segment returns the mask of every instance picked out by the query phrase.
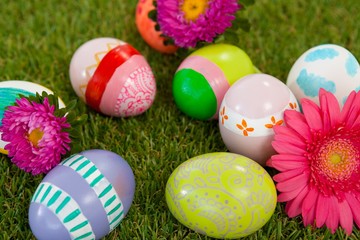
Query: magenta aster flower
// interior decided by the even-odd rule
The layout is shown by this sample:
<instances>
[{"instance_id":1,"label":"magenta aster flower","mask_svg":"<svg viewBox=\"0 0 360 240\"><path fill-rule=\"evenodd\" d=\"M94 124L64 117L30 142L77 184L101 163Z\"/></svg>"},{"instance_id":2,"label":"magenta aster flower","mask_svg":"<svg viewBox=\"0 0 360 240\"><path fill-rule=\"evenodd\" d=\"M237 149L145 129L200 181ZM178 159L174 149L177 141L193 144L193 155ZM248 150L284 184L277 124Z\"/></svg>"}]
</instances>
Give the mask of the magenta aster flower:
<instances>
[{"instance_id":1,"label":"magenta aster flower","mask_svg":"<svg viewBox=\"0 0 360 240\"><path fill-rule=\"evenodd\" d=\"M302 99L303 114L292 110L286 111L284 115L285 126L274 127L275 136L272 144L277 153L268 161L268 165L273 167L281 172L273 177L277 184L277 188L280 193L278 197L278 202L287 202L285 210L290 218L302 214L304 226L316 223L316 227L327 226L333 234L340 224L348 235L352 233L353 221L360 227L360 93L352 92L341 110L337 100L331 93L321 89L319 93L320 106L307 99Z\"/></svg>"},{"instance_id":2,"label":"magenta aster flower","mask_svg":"<svg viewBox=\"0 0 360 240\"><path fill-rule=\"evenodd\" d=\"M65 155L70 149L70 141L69 133L64 130L71 127L67 121L66 117L56 117L54 114L55 110L55 106L49 104L48 98L44 98L43 102L39 103L32 101L31 102L26 98L21 98L16 100L15 105L8 107L4 114L0 128L2 132L2 140L9 142L5 147L12 162L25 171L30 172L34 175L42 173L46 173L60 162L62 155Z\"/></svg>"},{"instance_id":3,"label":"magenta aster flower","mask_svg":"<svg viewBox=\"0 0 360 240\"><path fill-rule=\"evenodd\" d=\"M216 36L223 33L228 28L232 26L232 22L235 18L234 14L242 7L239 5L237 0L157 0L157 18L160 28L164 35L173 39L176 45L180 47L195 47L198 41L212 42Z\"/></svg>"}]
</instances>

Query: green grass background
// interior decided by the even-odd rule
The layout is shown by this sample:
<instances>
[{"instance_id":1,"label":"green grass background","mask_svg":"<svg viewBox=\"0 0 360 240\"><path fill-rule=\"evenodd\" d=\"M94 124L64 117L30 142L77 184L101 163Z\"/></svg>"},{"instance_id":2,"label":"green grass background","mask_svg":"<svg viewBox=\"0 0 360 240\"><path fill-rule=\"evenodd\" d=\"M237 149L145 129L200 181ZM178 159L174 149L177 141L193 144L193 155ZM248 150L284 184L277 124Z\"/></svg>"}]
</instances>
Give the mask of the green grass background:
<instances>
[{"instance_id":1,"label":"green grass background","mask_svg":"<svg viewBox=\"0 0 360 240\"><path fill-rule=\"evenodd\" d=\"M173 101L171 88L173 74L178 66L188 53L183 50L174 55L163 55L151 49L141 38L137 31L134 20L134 14L137 0L81 0L77 1L43 0L1 0L0 8L0 80L20 79L39 83L55 91L67 102L77 97L70 84L68 69L72 55L81 44L93 38L109 36L118 38L131 44L146 57L156 77L158 90L156 99L151 109L141 116L123 119L106 117L91 110L82 103L78 106L89 114L89 119L83 127L79 144L83 150L97 148L111 150L124 157L130 164L135 174L137 185L133 204L128 214L119 227L104 239L211 239L194 232L183 226L168 211L165 200L164 191L167 179L171 173L179 164L192 157L206 153L227 150L221 139L216 121L201 121L193 120L181 113L176 107ZM356 0L306 0L293 1L283 0L258 0L254 5L246 9L243 13L251 23L252 27L249 33L241 32L239 46L247 52L257 67L262 71L285 81L292 65L303 52L314 46L325 43L333 43L346 47L359 59L360 54L359 21L360 3ZM0 239L33 239L28 223L28 209L31 196L44 176L33 176L20 170L9 161L3 154L0 158ZM341 229L332 236L326 228L318 229L304 227L300 218L288 219L284 213L284 204L278 204L275 212L267 225L246 239L360 239L360 232L355 228L352 235L347 238Z\"/></svg>"}]
</instances>

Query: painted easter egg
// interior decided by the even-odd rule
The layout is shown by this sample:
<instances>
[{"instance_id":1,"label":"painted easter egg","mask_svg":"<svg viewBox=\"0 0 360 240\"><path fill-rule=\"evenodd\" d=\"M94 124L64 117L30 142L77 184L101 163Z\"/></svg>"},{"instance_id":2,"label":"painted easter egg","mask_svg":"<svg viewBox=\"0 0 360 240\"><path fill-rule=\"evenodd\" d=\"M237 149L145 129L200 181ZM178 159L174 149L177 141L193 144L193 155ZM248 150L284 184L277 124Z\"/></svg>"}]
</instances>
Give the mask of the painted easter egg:
<instances>
[{"instance_id":1,"label":"painted easter egg","mask_svg":"<svg viewBox=\"0 0 360 240\"><path fill-rule=\"evenodd\" d=\"M120 156L112 152L104 150L88 150L71 156L63 161L49 172L38 186L31 200L29 211L29 221L32 232L37 239L57 239L61 240L70 239L100 239L117 227L120 222L128 212L133 199L135 188L135 182L133 172L128 163Z\"/></svg>"},{"instance_id":2,"label":"painted easter egg","mask_svg":"<svg viewBox=\"0 0 360 240\"><path fill-rule=\"evenodd\" d=\"M271 145L274 135L273 126L283 124L283 114L286 109L294 109L299 111L299 107L296 98L288 87L275 77L265 74L251 74L234 83L226 93L222 102L219 114L219 124L221 136L229 151L246 156L256 161L261 165L265 165L266 160L275 152Z\"/></svg>"},{"instance_id":3,"label":"painted easter egg","mask_svg":"<svg viewBox=\"0 0 360 240\"><path fill-rule=\"evenodd\" d=\"M178 68L173 79L173 94L174 100L179 109L187 115L196 119L205 120L217 118L220 105L224 95L229 88L235 81L244 76L256 72L256 68L254 67L250 58L243 50L235 46L227 44L214 44L199 49L195 51L184 60Z\"/></svg>"},{"instance_id":4,"label":"painted easter egg","mask_svg":"<svg viewBox=\"0 0 360 240\"><path fill-rule=\"evenodd\" d=\"M341 106L345 103L347 97L352 90L360 91L360 66L353 54L346 49L340 46L332 44L323 44L309 49L298 58L290 70L287 80L287 84L299 101L303 98L307 98L317 103L319 103L318 97L319 89L323 88L328 91L333 93L337 98Z\"/></svg>"},{"instance_id":5,"label":"painted easter egg","mask_svg":"<svg viewBox=\"0 0 360 240\"><path fill-rule=\"evenodd\" d=\"M133 47L129 44L114 38L96 38L85 43L78 48L71 59L70 66L70 78L72 86L78 96L86 102L92 108L106 115L118 117L126 117L139 115L146 111L153 103L156 93L156 84L154 76L150 67L145 58Z\"/></svg>"},{"instance_id":6,"label":"painted easter egg","mask_svg":"<svg viewBox=\"0 0 360 240\"><path fill-rule=\"evenodd\" d=\"M136 8L135 21L138 30L140 34L146 43L153 48L158 51L164 53L168 53L168 54L176 52L178 48L177 46L171 44L167 44L166 41L167 40L163 35L162 37L162 32L156 29L156 22L149 18L149 13L155 9L154 0L139 0Z\"/></svg>"},{"instance_id":7,"label":"painted easter egg","mask_svg":"<svg viewBox=\"0 0 360 240\"><path fill-rule=\"evenodd\" d=\"M41 85L32 82L17 80L9 80L0 82L0 127L2 124L2 119L5 111L8 106L13 105L20 95L27 96L25 97L31 96L35 96L37 92L40 94L44 91L51 95L53 92L47 88ZM0 153L7 154L7 152L4 148L7 142L1 140L1 136L2 134L0 130ZM66 107L64 103L59 97L59 107L61 108Z\"/></svg>"},{"instance_id":8,"label":"painted easter egg","mask_svg":"<svg viewBox=\"0 0 360 240\"><path fill-rule=\"evenodd\" d=\"M246 236L258 230L265 225L272 215L275 209L277 198L276 191L274 183L269 175L259 164L252 160L243 156L236 154L222 152L224 153L209 153L192 158L186 161L176 168L169 178L166 187L166 201L170 211L177 220L187 227L197 232L211 237L225 239L233 239Z\"/></svg>"}]
</instances>

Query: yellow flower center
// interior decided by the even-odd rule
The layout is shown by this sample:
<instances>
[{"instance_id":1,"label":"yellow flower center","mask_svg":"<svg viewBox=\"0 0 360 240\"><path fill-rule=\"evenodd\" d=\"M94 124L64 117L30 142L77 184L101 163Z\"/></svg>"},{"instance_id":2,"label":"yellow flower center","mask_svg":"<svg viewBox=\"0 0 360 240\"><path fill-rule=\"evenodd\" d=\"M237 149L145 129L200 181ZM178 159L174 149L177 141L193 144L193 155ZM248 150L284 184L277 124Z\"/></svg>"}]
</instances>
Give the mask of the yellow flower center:
<instances>
[{"instance_id":1,"label":"yellow flower center","mask_svg":"<svg viewBox=\"0 0 360 240\"><path fill-rule=\"evenodd\" d=\"M191 21L195 21L199 16L205 12L208 6L208 0L184 0L181 6L181 10L184 12L184 16L186 20Z\"/></svg>"},{"instance_id":2,"label":"yellow flower center","mask_svg":"<svg viewBox=\"0 0 360 240\"><path fill-rule=\"evenodd\" d=\"M357 161L359 153L355 146L349 140L343 139L334 139L330 141L322 147L319 153L319 158L318 165L321 171L325 175L330 179L335 180L344 180L349 178L352 174L358 167L359 162Z\"/></svg>"},{"instance_id":3,"label":"yellow flower center","mask_svg":"<svg viewBox=\"0 0 360 240\"><path fill-rule=\"evenodd\" d=\"M38 145L38 143L42 138L44 134L45 133L38 128L35 129L29 134L28 139L33 145L33 146L37 147Z\"/></svg>"}]
</instances>

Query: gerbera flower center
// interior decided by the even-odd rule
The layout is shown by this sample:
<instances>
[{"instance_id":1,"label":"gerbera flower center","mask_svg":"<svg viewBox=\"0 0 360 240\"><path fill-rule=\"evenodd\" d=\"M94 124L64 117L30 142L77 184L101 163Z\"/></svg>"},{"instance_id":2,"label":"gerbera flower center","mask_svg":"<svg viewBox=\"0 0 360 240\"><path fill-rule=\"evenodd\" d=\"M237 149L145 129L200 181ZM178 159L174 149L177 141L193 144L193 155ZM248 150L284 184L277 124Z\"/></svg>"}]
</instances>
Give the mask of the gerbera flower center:
<instances>
[{"instance_id":1,"label":"gerbera flower center","mask_svg":"<svg viewBox=\"0 0 360 240\"><path fill-rule=\"evenodd\" d=\"M350 178L353 173L357 170L359 166L359 162L358 160L360 155L358 150L350 140L347 139L335 138L330 139L323 145L321 147L316 158L315 165L319 172L326 176L329 180L336 181L342 181Z\"/></svg>"},{"instance_id":2,"label":"gerbera flower center","mask_svg":"<svg viewBox=\"0 0 360 240\"><path fill-rule=\"evenodd\" d=\"M32 131L31 132L28 136L28 140L33 144L33 146L37 147L38 145L38 143L42 138L44 134L44 132L39 129L41 128L37 128Z\"/></svg>"},{"instance_id":3,"label":"gerbera flower center","mask_svg":"<svg viewBox=\"0 0 360 240\"><path fill-rule=\"evenodd\" d=\"M181 6L181 10L182 10L184 14L184 18L189 21L195 21L201 14L205 13L206 10L208 6L208 0L184 0Z\"/></svg>"}]
</instances>

